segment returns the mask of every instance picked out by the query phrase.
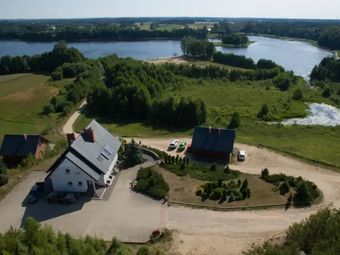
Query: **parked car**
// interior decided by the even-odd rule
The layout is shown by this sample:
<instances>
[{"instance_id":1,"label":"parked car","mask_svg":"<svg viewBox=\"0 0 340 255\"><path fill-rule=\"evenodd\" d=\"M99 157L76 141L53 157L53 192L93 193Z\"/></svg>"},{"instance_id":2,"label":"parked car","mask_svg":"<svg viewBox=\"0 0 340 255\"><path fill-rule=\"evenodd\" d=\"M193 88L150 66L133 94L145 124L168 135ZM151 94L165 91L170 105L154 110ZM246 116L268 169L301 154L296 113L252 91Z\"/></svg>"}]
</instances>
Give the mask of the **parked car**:
<instances>
[{"instance_id":1,"label":"parked car","mask_svg":"<svg viewBox=\"0 0 340 255\"><path fill-rule=\"evenodd\" d=\"M187 152L192 152L192 144L189 144L187 147Z\"/></svg>"},{"instance_id":2,"label":"parked car","mask_svg":"<svg viewBox=\"0 0 340 255\"><path fill-rule=\"evenodd\" d=\"M245 161L246 157L246 154L244 150L239 150L238 155L237 157L238 161Z\"/></svg>"},{"instance_id":3,"label":"parked car","mask_svg":"<svg viewBox=\"0 0 340 255\"><path fill-rule=\"evenodd\" d=\"M187 143L185 142L180 142L178 146L178 151L184 151L187 145Z\"/></svg>"},{"instance_id":4,"label":"parked car","mask_svg":"<svg viewBox=\"0 0 340 255\"><path fill-rule=\"evenodd\" d=\"M33 195L34 194L28 194L24 200L22 204L25 206L26 205L30 204L34 204L34 203L38 202L39 198L37 194Z\"/></svg>"},{"instance_id":5,"label":"parked car","mask_svg":"<svg viewBox=\"0 0 340 255\"><path fill-rule=\"evenodd\" d=\"M179 141L177 140L172 140L169 146L169 149L176 149L179 143Z\"/></svg>"},{"instance_id":6,"label":"parked car","mask_svg":"<svg viewBox=\"0 0 340 255\"><path fill-rule=\"evenodd\" d=\"M63 198L65 194L63 193L55 192L51 192L47 197L48 204L49 203L57 203L62 202Z\"/></svg>"}]
</instances>

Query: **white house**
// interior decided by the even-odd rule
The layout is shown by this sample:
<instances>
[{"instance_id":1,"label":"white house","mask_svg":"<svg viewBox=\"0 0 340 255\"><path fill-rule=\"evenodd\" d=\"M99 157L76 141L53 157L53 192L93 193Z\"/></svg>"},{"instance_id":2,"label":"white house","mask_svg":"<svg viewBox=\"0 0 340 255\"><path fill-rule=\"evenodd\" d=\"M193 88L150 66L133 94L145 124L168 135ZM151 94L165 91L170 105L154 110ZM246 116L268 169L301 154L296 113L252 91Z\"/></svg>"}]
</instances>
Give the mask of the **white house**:
<instances>
[{"instance_id":1,"label":"white house","mask_svg":"<svg viewBox=\"0 0 340 255\"><path fill-rule=\"evenodd\" d=\"M112 175L118 159L118 151L121 145L119 138L113 136L104 128L100 124L93 120L83 132L76 138L74 134L67 135L69 143L69 147L54 164L50 169L48 175L45 180L45 182L51 185L54 191L59 192L80 192L95 191L96 187L102 187L107 185L111 180L110 175Z\"/></svg>"}]
</instances>

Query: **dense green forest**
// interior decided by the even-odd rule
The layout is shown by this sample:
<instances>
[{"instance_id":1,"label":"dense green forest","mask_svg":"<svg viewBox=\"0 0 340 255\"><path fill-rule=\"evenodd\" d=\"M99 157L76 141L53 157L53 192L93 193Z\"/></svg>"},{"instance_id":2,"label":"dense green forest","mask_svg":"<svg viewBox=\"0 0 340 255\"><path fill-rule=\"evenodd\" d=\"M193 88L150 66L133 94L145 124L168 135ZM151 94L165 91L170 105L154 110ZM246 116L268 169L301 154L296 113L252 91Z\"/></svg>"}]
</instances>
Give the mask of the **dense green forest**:
<instances>
[{"instance_id":1,"label":"dense green forest","mask_svg":"<svg viewBox=\"0 0 340 255\"><path fill-rule=\"evenodd\" d=\"M323 209L300 223L296 223L289 227L284 238L283 242L279 244L271 242L268 242L261 246L253 248L245 253L247 255L293 255L297 254L318 255L337 255L340 251L340 233L339 229L340 221L340 209Z\"/></svg>"}]
</instances>

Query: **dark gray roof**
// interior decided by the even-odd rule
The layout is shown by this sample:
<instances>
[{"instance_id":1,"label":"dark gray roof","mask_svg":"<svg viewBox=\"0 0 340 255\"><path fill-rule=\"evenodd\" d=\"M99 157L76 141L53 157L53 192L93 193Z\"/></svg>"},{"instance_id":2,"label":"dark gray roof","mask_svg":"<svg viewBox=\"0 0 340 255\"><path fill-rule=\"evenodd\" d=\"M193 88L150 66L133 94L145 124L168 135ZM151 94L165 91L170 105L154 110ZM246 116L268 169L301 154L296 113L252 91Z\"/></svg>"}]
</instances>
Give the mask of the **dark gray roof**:
<instances>
[{"instance_id":1,"label":"dark gray roof","mask_svg":"<svg viewBox=\"0 0 340 255\"><path fill-rule=\"evenodd\" d=\"M192 149L204 150L208 151L221 152L231 153L233 149L235 137L236 135L234 130L223 129L204 127L195 127L192 140Z\"/></svg>"},{"instance_id":2,"label":"dark gray roof","mask_svg":"<svg viewBox=\"0 0 340 255\"><path fill-rule=\"evenodd\" d=\"M70 151L66 154L65 159L66 160L68 160L75 165L81 169L86 173L92 178L97 181L100 177L102 175L87 163L87 162L82 160L73 153Z\"/></svg>"},{"instance_id":3,"label":"dark gray roof","mask_svg":"<svg viewBox=\"0 0 340 255\"><path fill-rule=\"evenodd\" d=\"M1 156L15 156L24 157L31 153L31 154L35 154L36 151L39 145L39 142L47 142L47 140L43 138L39 135L26 135L20 134L22 135L5 135L1 146L0 153Z\"/></svg>"},{"instance_id":4,"label":"dark gray roof","mask_svg":"<svg viewBox=\"0 0 340 255\"><path fill-rule=\"evenodd\" d=\"M84 135L83 133L78 136L75 141L71 144L70 148L70 152L74 154L75 157L84 162L95 172L105 174L109 169L111 164L121 145L119 138L113 136L104 128L94 120L87 126L86 130L87 129L91 128L95 135L95 141L93 142L89 141Z\"/></svg>"}]
</instances>

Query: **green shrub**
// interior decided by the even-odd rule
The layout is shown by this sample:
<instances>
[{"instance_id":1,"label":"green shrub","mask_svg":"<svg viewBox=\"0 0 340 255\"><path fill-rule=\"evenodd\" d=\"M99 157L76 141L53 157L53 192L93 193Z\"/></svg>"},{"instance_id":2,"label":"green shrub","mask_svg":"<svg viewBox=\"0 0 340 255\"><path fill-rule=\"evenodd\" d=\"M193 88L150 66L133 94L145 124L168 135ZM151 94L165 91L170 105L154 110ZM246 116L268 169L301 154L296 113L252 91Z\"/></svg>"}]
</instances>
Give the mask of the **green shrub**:
<instances>
[{"instance_id":1,"label":"green shrub","mask_svg":"<svg viewBox=\"0 0 340 255\"><path fill-rule=\"evenodd\" d=\"M7 174L3 173L1 173L0 176L0 186L2 186L8 183L8 178Z\"/></svg>"},{"instance_id":2,"label":"green shrub","mask_svg":"<svg viewBox=\"0 0 340 255\"><path fill-rule=\"evenodd\" d=\"M264 168L261 172L261 178L265 180L269 175L269 172L267 168Z\"/></svg>"},{"instance_id":3,"label":"green shrub","mask_svg":"<svg viewBox=\"0 0 340 255\"><path fill-rule=\"evenodd\" d=\"M133 189L138 192L148 195L156 199L161 199L168 195L169 190L169 186L164 179L162 175L157 172L152 168L142 168L138 171L137 175L137 179L136 177L137 182Z\"/></svg>"},{"instance_id":4,"label":"green shrub","mask_svg":"<svg viewBox=\"0 0 340 255\"><path fill-rule=\"evenodd\" d=\"M290 188L287 182L285 181L286 182L282 182L279 187L280 195L284 195L288 193L290 190Z\"/></svg>"},{"instance_id":5,"label":"green shrub","mask_svg":"<svg viewBox=\"0 0 340 255\"><path fill-rule=\"evenodd\" d=\"M217 165L215 163L211 165L210 170L211 171L216 171L217 169Z\"/></svg>"},{"instance_id":6,"label":"green shrub","mask_svg":"<svg viewBox=\"0 0 340 255\"><path fill-rule=\"evenodd\" d=\"M148 255L149 253L150 252L148 247L144 246L143 246L139 248L137 252L137 255Z\"/></svg>"},{"instance_id":7,"label":"green shrub","mask_svg":"<svg viewBox=\"0 0 340 255\"><path fill-rule=\"evenodd\" d=\"M309 187L307 186L305 182L301 182L299 186L297 188L296 193L294 197L294 202L298 204L301 204L310 205L313 200L313 198L310 191Z\"/></svg>"},{"instance_id":8,"label":"green shrub","mask_svg":"<svg viewBox=\"0 0 340 255\"><path fill-rule=\"evenodd\" d=\"M233 129L237 128L241 126L241 122L239 113L238 112L234 112L231 117L230 124L229 122L228 128Z\"/></svg>"},{"instance_id":9,"label":"green shrub","mask_svg":"<svg viewBox=\"0 0 340 255\"><path fill-rule=\"evenodd\" d=\"M299 88L297 89L293 92L292 99L297 100L301 100L303 98L303 94L301 90Z\"/></svg>"},{"instance_id":10,"label":"green shrub","mask_svg":"<svg viewBox=\"0 0 340 255\"><path fill-rule=\"evenodd\" d=\"M142 163L142 151L140 147L136 144L133 142L129 144L127 144L126 149L126 158L125 163L127 167L131 167L138 164Z\"/></svg>"}]
</instances>

